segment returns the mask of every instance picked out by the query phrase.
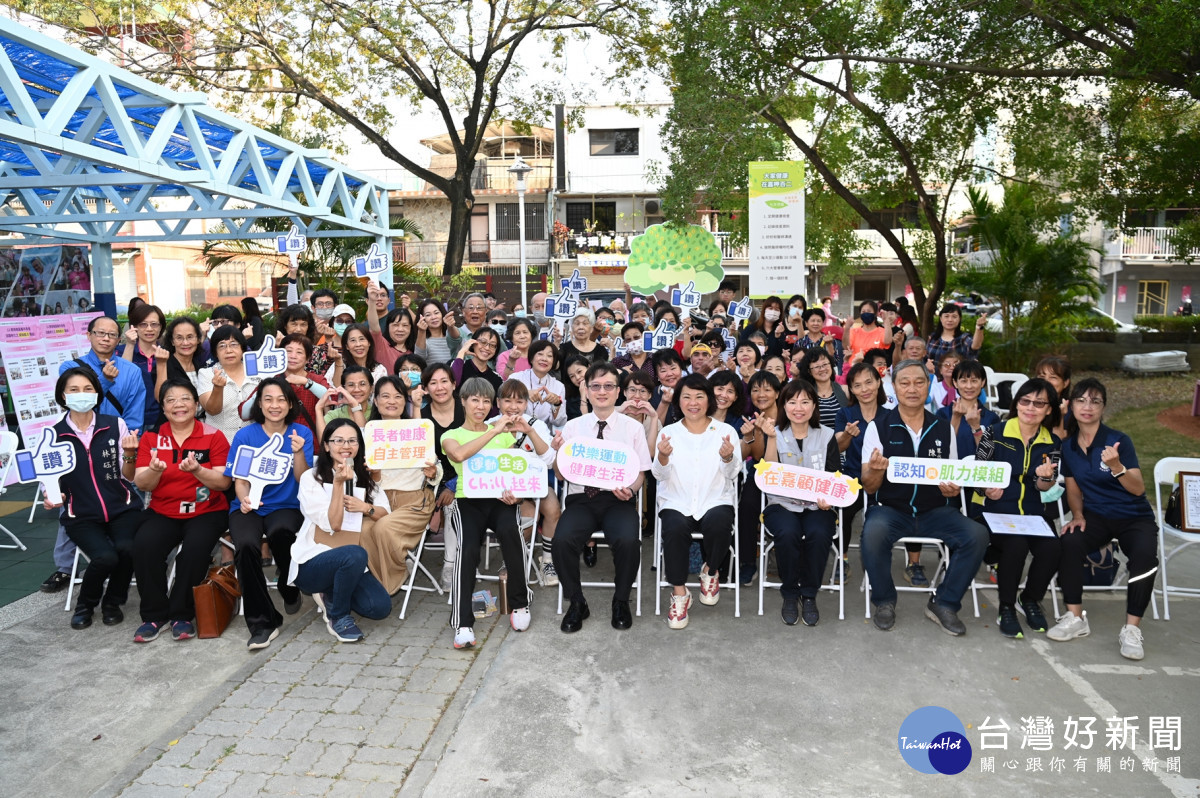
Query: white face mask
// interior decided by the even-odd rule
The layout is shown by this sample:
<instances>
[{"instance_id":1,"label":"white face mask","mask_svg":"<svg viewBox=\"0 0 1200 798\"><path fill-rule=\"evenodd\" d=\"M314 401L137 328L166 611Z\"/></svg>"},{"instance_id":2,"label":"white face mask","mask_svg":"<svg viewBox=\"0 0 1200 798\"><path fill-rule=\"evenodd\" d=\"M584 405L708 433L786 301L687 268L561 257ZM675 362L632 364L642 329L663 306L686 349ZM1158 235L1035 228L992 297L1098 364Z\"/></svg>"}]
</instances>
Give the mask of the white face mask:
<instances>
[{"instance_id":1,"label":"white face mask","mask_svg":"<svg viewBox=\"0 0 1200 798\"><path fill-rule=\"evenodd\" d=\"M780 312L775 308L765 310L763 314L765 319L768 321L777 321L780 317Z\"/></svg>"},{"instance_id":2,"label":"white face mask","mask_svg":"<svg viewBox=\"0 0 1200 798\"><path fill-rule=\"evenodd\" d=\"M802 315L802 311L800 307L796 306L792 306L789 310L789 316L794 317L798 317Z\"/></svg>"},{"instance_id":3,"label":"white face mask","mask_svg":"<svg viewBox=\"0 0 1200 798\"><path fill-rule=\"evenodd\" d=\"M77 412L86 412L94 409L97 403L98 395L95 393L89 393L81 392L79 393L66 394L64 398L68 409Z\"/></svg>"},{"instance_id":4,"label":"white face mask","mask_svg":"<svg viewBox=\"0 0 1200 798\"><path fill-rule=\"evenodd\" d=\"M643 340L640 338L631 340L625 344L625 350L627 354L634 355L643 353L644 349Z\"/></svg>"},{"instance_id":5,"label":"white face mask","mask_svg":"<svg viewBox=\"0 0 1200 798\"><path fill-rule=\"evenodd\" d=\"M767 347L763 345L756 345L757 348L760 354L761 355L765 355L767 351Z\"/></svg>"}]
</instances>

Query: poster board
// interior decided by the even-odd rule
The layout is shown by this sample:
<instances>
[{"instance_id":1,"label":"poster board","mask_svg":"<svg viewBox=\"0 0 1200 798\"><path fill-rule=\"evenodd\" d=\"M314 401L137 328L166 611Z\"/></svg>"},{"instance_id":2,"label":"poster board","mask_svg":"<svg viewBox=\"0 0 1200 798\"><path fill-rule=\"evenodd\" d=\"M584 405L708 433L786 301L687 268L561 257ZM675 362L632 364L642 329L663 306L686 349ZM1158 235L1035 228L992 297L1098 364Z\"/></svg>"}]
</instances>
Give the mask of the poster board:
<instances>
[{"instance_id":1,"label":"poster board","mask_svg":"<svg viewBox=\"0 0 1200 798\"><path fill-rule=\"evenodd\" d=\"M1200 472L1187 472L1179 471L1180 490L1181 530L1187 532L1200 533Z\"/></svg>"}]
</instances>

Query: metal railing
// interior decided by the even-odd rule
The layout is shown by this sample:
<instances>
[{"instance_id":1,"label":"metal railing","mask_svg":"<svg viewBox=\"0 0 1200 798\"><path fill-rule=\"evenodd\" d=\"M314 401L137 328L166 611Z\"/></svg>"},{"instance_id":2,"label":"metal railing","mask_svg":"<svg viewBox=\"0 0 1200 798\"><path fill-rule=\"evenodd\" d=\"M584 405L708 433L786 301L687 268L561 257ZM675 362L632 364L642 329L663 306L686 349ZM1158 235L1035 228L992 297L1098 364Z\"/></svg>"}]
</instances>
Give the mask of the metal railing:
<instances>
[{"instance_id":1,"label":"metal railing","mask_svg":"<svg viewBox=\"0 0 1200 798\"><path fill-rule=\"evenodd\" d=\"M1113 240L1108 241L1108 255L1132 259L1159 260L1169 261L1178 260L1172 240L1175 229L1170 227L1136 227L1124 232L1118 232ZM1191 255L1200 257L1200 248L1190 250Z\"/></svg>"},{"instance_id":2,"label":"metal railing","mask_svg":"<svg viewBox=\"0 0 1200 798\"><path fill-rule=\"evenodd\" d=\"M514 240L468 240L465 262L477 264L488 263L519 263L520 259L519 241ZM448 242L444 240L399 241L393 244L393 260L425 266L444 263ZM526 263L545 262L549 259L549 245L547 241L525 241Z\"/></svg>"}]
</instances>

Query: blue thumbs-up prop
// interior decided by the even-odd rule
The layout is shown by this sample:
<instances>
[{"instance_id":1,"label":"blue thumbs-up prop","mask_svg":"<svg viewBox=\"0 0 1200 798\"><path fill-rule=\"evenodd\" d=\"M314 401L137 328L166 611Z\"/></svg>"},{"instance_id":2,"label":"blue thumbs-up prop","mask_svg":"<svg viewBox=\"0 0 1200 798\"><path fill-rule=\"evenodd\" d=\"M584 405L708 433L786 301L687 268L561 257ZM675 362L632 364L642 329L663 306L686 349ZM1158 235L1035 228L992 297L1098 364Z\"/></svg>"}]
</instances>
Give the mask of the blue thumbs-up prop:
<instances>
[{"instance_id":1,"label":"blue thumbs-up prop","mask_svg":"<svg viewBox=\"0 0 1200 798\"><path fill-rule=\"evenodd\" d=\"M284 373L287 367L286 352L276 347L274 336L268 334L264 339L263 343L257 351L246 352L243 356L244 360L245 372L248 377L268 377Z\"/></svg>"},{"instance_id":2,"label":"blue thumbs-up prop","mask_svg":"<svg viewBox=\"0 0 1200 798\"><path fill-rule=\"evenodd\" d=\"M742 298L729 305L727 311L729 316L733 319L740 322L744 322L750 319L752 312L752 304L749 298Z\"/></svg>"},{"instance_id":3,"label":"blue thumbs-up prop","mask_svg":"<svg viewBox=\"0 0 1200 798\"><path fill-rule=\"evenodd\" d=\"M263 491L266 486L280 484L291 476L292 454L284 449L284 436L280 433L274 433L266 443L257 448L246 445L239 446L234 455L233 476L248 481L251 487L247 503L251 509L257 509L261 504Z\"/></svg>"},{"instance_id":4,"label":"blue thumbs-up prop","mask_svg":"<svg viewBox=\"0 0 1200 798\"><path fill-rule=\"evenodd\" d=\"M70 444L58 442L55 430L51 427L45 427L36 447L32 450L23 450L15 453L14 458L18 473L18 479L21 483L40 481L47 499L53 504L61 504L62 498L57 477L72 471L76 467L74 449Z\"/></svg>"},{"instance_id":5,"label":"blue thumbs-up prop","mask_svg":"<svg viewBox=\"0 0 1200 798\"><path fill-rule=\"evenodd\" d=\"M280 253L288 255L292 268L296 267L299 254L307 249L307 239L300 231L298 225L293 225L287 234L276 238L277 248Z\"/></svg>"},{"instance_id":6,"label":"blue thumbs-up prop","mask_svg":"<svg viewBox=\"0 0 1200 798\"><path fill-rule=\"evenodd\" d=\"M356 276L372 278L384 273L388 270L389 262L388 254L379 250L378 244L372 244L366 255L356 257L354 263Z\"/></svg>"},{"instance_id":7,"label":"blue thumbs-up prop","mask_svg":"<svg viewBox=\"0 0 1200 798\"><path fill-rule=\"evenodd\" d=\"M652 331L645 332L643 336L644 350L648 353L674 347L677 326L663 318Z\"/></svg>"},{"instance_id":8,"label":"blue thumbs-up prop","mask_svg":"<svg viewBox=\"0 0 1200 798\"><path fill-rule=\"evenodd\" d=\"M695 288L693 281L689 281L686 287L677 288L672 291L672 295L671 304L685 311L699 307L701 303L701 294Z\"/></svg>"},{"instance_id":9,"label":"blue thumbs-up prop","mask_svg":"<svg viewBox=\"0 0 1200 798\"><path fill-rule=\"evenodd\" d=\"M582 277L576 268L570 278L562 278L561 283L563 289L578 297L581 293L587 290L588 283L586 278Z\"/></svg>"},{"instance_id":10,"label":"blue thumbs-up prop","mask_svg":"<svg viewBox=\"0 0 1200 798\"><path fill-rule=\"evenodd\" d=\"M722 357L723 360L728 360L735 351L738 341L737 337L732 334L728 329L722 327L721 330L722 339L725 345Z\"/></svg>"},{"instance_id":11,"label":"blue thumbs-up prop","mask_svg":"<svg viewBox=\"0 0 1200 798\"><path fill-rule=\"evenodd\" d=\"M579 307L578 301L568 289L564 288L558 297L546 298L545 312L546 316L551 318L567 320L573 319Z\"/></svg>"}]
</instances>

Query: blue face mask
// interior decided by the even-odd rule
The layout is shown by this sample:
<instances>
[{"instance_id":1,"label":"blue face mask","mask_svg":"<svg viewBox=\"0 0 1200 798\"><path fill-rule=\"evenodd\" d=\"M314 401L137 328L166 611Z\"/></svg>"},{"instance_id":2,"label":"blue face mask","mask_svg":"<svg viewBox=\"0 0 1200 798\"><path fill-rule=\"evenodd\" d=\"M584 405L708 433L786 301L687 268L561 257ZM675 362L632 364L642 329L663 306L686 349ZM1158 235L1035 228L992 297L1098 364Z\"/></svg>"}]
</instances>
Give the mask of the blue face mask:
<instances>
[{"instance_id":1,"label":"blue face mask","mask_svg":"<svg viewBox=\"0 0 1200 798\"><path fill-rule=\"evenodd\" d=\"M334 323L333 327L335 332L337 336L341 337L349 326L349 324L345 323Z\"/></svg>"},{"instance_id":2,"label":"blue face mask","mask_svg":"<svg viewBox=\"0 0 1200 798\"><path fill-rule=\"evenodd\" d=\"M97 403L98 395L95 393L81 393L66 394L64 398L67 406L69 410L82 413L94 409Z\"/></svg>"},{"instance_id":3,"label":"blue face mask","mask_svg":"<svg viewBox=\"0 0 1200 798\"><path fill-rule=\"evenodd\" d=\"M402 374L410 388L415 388L421 384L421 372L417 371L405 371L407 372L402 372Z\"/></svg>"},{"instance_id":4,"label":"blue face mask","mask_svg":"<svg viewBox=\"0 0 1200 798\"><path fill-rule=\"evenodd\" d=\"M518 318L526 318L526 310L521 309L514 311L514 315Z\"/></svg>"},{"instance_id":5,"label":"blue face mask","mask_svg":"<svg viewBox=\"0 0 1200 798\"><path fill-rule=\"evenodd\" d=\"M507 330L507 324L503 323L492 323L490 326L496 333L502 337L506 334Z\"/></svg>"}]
</instances>

